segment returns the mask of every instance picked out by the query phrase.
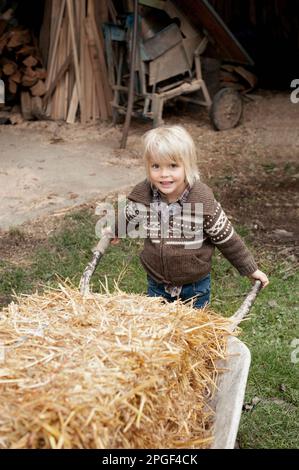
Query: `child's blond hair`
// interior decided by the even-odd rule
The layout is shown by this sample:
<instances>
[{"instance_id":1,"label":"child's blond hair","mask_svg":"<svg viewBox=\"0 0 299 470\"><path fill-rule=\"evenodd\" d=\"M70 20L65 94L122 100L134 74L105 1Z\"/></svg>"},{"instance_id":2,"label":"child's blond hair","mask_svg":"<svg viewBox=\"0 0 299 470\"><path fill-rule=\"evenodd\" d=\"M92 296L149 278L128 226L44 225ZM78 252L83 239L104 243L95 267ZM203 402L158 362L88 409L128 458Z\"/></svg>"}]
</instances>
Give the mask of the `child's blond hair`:
<instances>
[{"instance_id":1,"label":"child's blond hair","mask_svg":"<svg viewBox=\"0 0 299 470\"><path fill-rule=\"evenodd\" d=\"M184 165L186 179L190 187L200 178L197 166L197 156L194 141L188 132L181 126L176 125L171 126L164 126L153 129L149 131L144 135L143 140L144 147L143 154L145 162L147 177L150 182L149 171L150 163L153 158L161 162L170 160L176 163L180 163Z\"/></svg>"}]
</instances>

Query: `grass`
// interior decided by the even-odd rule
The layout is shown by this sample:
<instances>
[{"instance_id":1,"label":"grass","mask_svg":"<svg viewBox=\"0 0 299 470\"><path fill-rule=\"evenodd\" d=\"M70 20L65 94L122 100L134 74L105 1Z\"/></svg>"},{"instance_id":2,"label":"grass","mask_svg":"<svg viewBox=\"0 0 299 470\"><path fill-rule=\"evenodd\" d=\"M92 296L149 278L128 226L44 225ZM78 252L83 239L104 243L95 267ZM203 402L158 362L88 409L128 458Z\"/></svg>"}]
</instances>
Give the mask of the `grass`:
<instances>
[{"instance_id":1,"label":"grass","mask_svg":"<svg viewBox=\"0 0 299 470\"><path fill-rule=\"evenodd\" d=\"M244 410L239 428L238 441L241 448L299 448L299 396L298 387L299 363L295 364L291 361L291 343L294 338L299 338L298 319L299 310L297 298L299 273L294 271L287 259L277 259L275 254L265 252L256 256L262 269L270 273L271 285L260 293L252 309L249 320L243 323L241 339L248 345L252 355L252 361L247 387ZM85 210L67 216L62 229L48 238L46 245L31 252L24 268L11 262L0 261L0 298L3 304L9 301L12 291L28 293L47 285L55 286L59 281L59 276L64 279L68 278L77 286L81 275L91 256L91 249L97 242L94 232L96 219L89 211ZM92 279L92 283L94 291L100 291L106 283L113 289L115 279L123 290L137 293L146 291L146 276L138 257L143 242L129 239L109 248ZM228 316L235 312L250 288L250 283L247 278L242 278L218 252L215 256L212 272L212 309ZM239 227L239 233L246 239L248 232L247 227ZM13 229L12 233L21 241L25 235Z\"/></svg>"}]
</instances>

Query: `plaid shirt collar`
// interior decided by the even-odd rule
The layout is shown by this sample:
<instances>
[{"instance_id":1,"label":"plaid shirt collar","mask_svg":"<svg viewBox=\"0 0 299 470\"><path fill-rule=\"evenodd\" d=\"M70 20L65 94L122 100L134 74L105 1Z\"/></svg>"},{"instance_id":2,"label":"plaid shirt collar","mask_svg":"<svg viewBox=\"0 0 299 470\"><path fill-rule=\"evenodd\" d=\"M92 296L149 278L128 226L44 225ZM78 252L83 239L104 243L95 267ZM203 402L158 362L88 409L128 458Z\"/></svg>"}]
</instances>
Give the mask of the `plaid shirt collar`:
<instances>
[{"instance_id":1,"label":"plaid shirt collar","mask_svg":"<svg viewBox=\"0 0 299 470\"><path fill-rule=\"evenodd\" d=\"M188 184L185 189L177 201L168 204L170 207L172 204L176 204L179 203L182 207L185 202L186 202L188 197L191 190L190 186ZM153 188L153 202L161 203L162 201L161 193L154 187Z\"/></svg>"}]
</instances>

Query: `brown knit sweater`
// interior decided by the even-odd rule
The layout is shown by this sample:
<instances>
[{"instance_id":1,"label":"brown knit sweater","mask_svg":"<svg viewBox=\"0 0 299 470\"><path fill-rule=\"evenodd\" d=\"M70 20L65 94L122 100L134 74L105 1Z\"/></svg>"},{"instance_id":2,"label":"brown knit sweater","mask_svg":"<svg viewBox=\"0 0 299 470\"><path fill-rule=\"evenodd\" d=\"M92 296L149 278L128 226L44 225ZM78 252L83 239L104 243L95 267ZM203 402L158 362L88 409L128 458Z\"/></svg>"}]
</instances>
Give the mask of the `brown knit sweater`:
<instances>
[{"instance_id":1,"label":"brown knit sweater","mask_svg":"<svg viewBox=\"0 0 299 470\"><path fill-rule=\"evenodd\" d=\"M154 228L149 237L150 229L152 225L149 210L153 195L150 183L146 180L136 185L128 197L128 202L126 208L126 218L129 225L133 220L135 228L137 221L147 228L144 244L144 248L140 256L142 264L146 271L156 282L173 285L181 285L197 281L204 277L210 272L213 252L216 246L237 270L242 275L251 275L257 268L257 264L242 240L236 232L219 204L215 199L212 190L204 183L197 181L191 189L186 201L191 209L187 217L182 216L179 220L181 225L180 229L186 229L177 236L178 232L170 232L168 238L161 237L161 231ZM197 232L202 234L200 241L194 235L199 226L197 217L196 204L202 203L203 216L201 220L203 230ZM145 210L141 211L143 206Z\"/></svg>"}]
</instances>

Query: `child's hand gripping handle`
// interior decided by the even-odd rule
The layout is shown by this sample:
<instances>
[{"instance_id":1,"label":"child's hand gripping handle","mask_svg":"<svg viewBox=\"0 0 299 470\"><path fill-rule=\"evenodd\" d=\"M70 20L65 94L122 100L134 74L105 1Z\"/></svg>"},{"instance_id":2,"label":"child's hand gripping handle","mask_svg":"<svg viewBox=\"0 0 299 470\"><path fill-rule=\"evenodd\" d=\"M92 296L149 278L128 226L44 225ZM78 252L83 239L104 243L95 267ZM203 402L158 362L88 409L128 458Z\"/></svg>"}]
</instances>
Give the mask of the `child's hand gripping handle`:
<instances>
[{"instance_id":1,"label":"child's hand gripping handle","mask_svg":"<svg viewBox=\"0 0 299 470\"><path fill-rule=\"evenodd\" d=\"M239 324L247 314L252 306L260 290L262 285L261 281L256 281L254 285L242 304L235 314L229 318L233 321L232 322L229 327L229 331L233 332Z\"/></svg>"},{"instance_id":2,"label":"child's hand gripping handle","mask_svg":"<svg viewBox=\"0 0 299 470\"><path fill-rule=\"evenodd\" d=\"M93 257L91 261L85 269L80 281L80 291L82 295L89 295L89 283L92 276L96 268L98 263L108 247L112 236L104 235L93 250Z\"/></svg>"}]
</instances>

